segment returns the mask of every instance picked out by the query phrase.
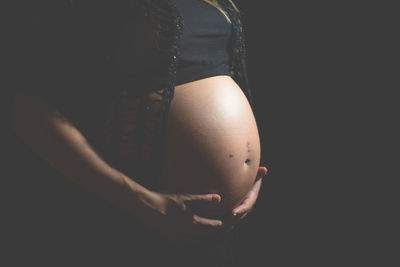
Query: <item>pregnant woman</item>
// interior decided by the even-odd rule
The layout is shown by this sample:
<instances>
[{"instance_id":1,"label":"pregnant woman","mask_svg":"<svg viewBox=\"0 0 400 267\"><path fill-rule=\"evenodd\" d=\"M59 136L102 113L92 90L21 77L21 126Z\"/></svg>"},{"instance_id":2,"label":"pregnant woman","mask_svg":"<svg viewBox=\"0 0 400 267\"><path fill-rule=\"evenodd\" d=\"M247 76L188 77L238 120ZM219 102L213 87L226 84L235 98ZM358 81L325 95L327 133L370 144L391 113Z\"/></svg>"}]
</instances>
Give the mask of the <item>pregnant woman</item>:
<instances>
[{"instance_id":1,"label":"pregnant woman","mask_svg":"<svg viewBox=\"0 0 400 267\"><path fill-rule=\"evenodd\" d=\"M65 177L112 203L120 210L129 214L140 223L131 225L137 232L141 225L160 236L146 249L129 251L133 263L141 256L155 254L145 265L150 266L160 254L177 266L194 266L206 264L210 266L229 266L225 238L254 206L261 184L261 178L266 175L266 167L260 167L260 138L254 114L254 106L247 83L243 29L238 10L230 0L61 1L41 1L41 5L34 5L34 30L32 36L29 67L26 73L28 87L18 91L14 97L13 128L16 135ZM138 236L132 235L132 241L146 246ZM156 249L156 242L164 245L163 252Z\"/></svg>"}]
</instances>

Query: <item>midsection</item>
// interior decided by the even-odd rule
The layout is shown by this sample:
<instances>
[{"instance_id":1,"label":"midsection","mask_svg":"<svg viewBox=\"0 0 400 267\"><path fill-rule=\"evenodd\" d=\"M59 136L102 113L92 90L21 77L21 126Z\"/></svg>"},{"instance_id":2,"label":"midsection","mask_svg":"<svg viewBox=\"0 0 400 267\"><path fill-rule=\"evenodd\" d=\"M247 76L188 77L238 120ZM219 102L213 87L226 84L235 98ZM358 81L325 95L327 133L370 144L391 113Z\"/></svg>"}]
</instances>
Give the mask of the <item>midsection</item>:
<instances>
[{"instance_id":1,"label":"midsection","mask_svg":"<svg viewBox=\"0 0 400 267\"><path fill-rule=\"evenodd\" d=\"M219 75L175 86L175 94L170 106L169 121L165 145L164 164L161 171L161 180L164 190L168 191L190 193L221 193L222 200L221 209L209 212L221 214L228 211L241 202L254 182L260 161L260 142L258 130L254 115L247 99L243 92L231 77L226 75Z\"/></svg>"}]
</instances>

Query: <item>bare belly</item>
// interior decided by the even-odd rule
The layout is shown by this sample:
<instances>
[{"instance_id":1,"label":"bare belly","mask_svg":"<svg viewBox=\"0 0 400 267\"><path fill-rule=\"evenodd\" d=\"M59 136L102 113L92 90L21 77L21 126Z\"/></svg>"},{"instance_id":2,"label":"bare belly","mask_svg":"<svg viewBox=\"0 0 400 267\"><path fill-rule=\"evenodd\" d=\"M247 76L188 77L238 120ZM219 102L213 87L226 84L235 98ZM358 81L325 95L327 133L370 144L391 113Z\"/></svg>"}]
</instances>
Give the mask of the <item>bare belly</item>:
<instances>
[{"instance_id":1,"label":"bare belly","mask_svg":"<svg viewBox=\"0 0 400 267\"><path fill-rule=\"evenodd\" d=\"M197 193L219 193L223 199L218 209L201 211L210 215L221 215L230 211L242 201L254 182L260 162L260 140L255 118L245 95L232 78L228 76L216 76L176 86L174 98L171 103L170 118L165 145L165 159L160 176L164 190L174 192Z\"/></svg>"}]
</instances>

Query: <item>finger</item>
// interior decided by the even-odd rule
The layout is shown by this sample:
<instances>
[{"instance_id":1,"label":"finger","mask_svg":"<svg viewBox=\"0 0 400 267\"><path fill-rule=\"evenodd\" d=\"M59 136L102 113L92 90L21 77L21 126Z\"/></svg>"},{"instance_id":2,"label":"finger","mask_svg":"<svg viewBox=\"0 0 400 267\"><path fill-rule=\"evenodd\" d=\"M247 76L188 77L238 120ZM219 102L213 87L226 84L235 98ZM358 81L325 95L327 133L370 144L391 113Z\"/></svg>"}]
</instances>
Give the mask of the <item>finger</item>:
<instances>
[{"instance_id":1,"label":"finger","mask_svg":"<svg viewBox=\"0 0 400 267\"><path fill-rule=\"evenodd\" d=\"M237 214L241 214L245 212L249 212L256 202L257 198L261 185L261 179L254 184L252 188L247 195L245 199L238 207L234 208L232 212L233 216L237 216Z\"/></svg>"},{"instance_id":2,"label":"finger","mask_svg":"<svg viewBox=\"0 0 400 267\"><path fill-rule=\"evenodd\" d=\"M216 219L212 219L203 217L196 214L193 214L192 221L193 224L200 228L211 229L216 229L220 228L223 224L221 220Z\"/></svg>"},{"instance_id":3,"label":"finger","mask_svg":"<svg viewBox=\"0 0 400 267\"><path fill-rule=\"evenodd\" d=\"M254 199L254 201L256 200L259 192L261 188L262 180L263 179L258 179L260 180L255 181L253 185L247 194L245 200L249 199L250 198Z\"/></svg>"},{"instance_id":4,"label":"finger","mask_svg":"<svg viewBox=\"0 0 400 267\"><path fill-rule=\"evenodd\" d=\"M250 211L255 203L256 202L254 198L249 198L244 201L243 201L241 205L235 208L232 212L232 213L234 217L239 216L242 214Z\"/></svg>"},{"instance_id":5,"label":"finger","mask_svg":"<svg viewBox=\"0 0 400 267\"><path fill-rule=\"evenodd\" d=\"M255 182L249 192L251 194L258 194L259 191L261 187L262 181L262 179L260 179L256 181Z\"/></svg>"},{"instance_id":6,"label":"finger","mask_svg":"<svg viewBox=\"0 0 400 267\"><path fill-rule=\"evenodd\" d=\"M183 227L181 230L186 236L192 239L207 239L211 237L215 236L219 234L223 226L223 225L222 221L205 218L197 215L195 215L190 224L188 227Z\"/></svg>"},{"instance_id":7,"label":"finger","mask_svg":"<svg viewBox=\"0 0 400 267\"><path fill-rule=\"evenodd\" d=\"M263 166L259 168L260 173L261 171L262 176L266 176L268 172L268 169L264 166Z\"/></svg>"},{"instance_id":8,"label":"finger","mask_svg":"<svg viewBox=\"0 0 400 267\"><path fill-rule=\"evenodd\" d=\"M256 201L254 197L249 197L244 200L241 205L235 208L232 212L232 213L234 217L239 216L244 213L247 212L249 212L255 203Z\"/></svg>"},{"instance_id":9,"label":"finger","mask_svg":"<svg viewBox=\"0 0 400 267\"><path fill-rule=\"evenodd\" d=\"M260 179L265 177L266 176L268 171L266 167L259 167L258 170L256 179Z\"/></svg>"},{"instance_id":10,"label":"finger","mask_svg":"<svg viewBox=\"0 0 400 267\"><path fill-rule=\"evenodd\" d=\"M232 213L235 218L242 215L242 214L250 211L251 207L251 205L244 203L238 207L234 209Z\"/></svg>"},{"instance_id":11,"label":"finger","mask_svg":"<svg viewBox=\"0 0 400 267\"><path fill-rule=\"evenodd\" d=\"M218 194L189 194L185 195L185 200L184 198L185 203L208 203L219 204L221 201L221 196Z\"/></svg>"},{"instance_id":12,"label":"finger","mask_svg":"<svg viewBox=\"0 0 400 267\"><path fill-rule=\"evenodd\" d=\"M223 224L221 220L205 218L200 216L196 214L194 214L192 218L191 225L190 229L189 230L190 233L198 236L206 236L215 235L221 228Z\"/></svg>"}]
</instances>

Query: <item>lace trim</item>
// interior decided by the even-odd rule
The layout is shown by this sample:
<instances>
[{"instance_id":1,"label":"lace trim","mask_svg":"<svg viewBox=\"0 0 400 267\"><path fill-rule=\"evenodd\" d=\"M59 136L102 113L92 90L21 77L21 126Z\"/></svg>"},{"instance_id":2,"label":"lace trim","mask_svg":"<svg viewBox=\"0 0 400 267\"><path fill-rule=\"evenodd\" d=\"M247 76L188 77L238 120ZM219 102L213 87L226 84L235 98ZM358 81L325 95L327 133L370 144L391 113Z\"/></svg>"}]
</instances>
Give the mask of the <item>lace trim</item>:
<instances>
[{"instance_id":1,"label":"lace trim","mask_svg":"<svg viewBox=\"0 0 400 267\"><path fill-rule=\"evenodd\" d=\"M146 186L156 187L162 161L164 140L169 119L169 110L171 101L174 95L174 86L176 73L178 49L177 42L183 28L183 19L178 13L176 8L170 1L160 0L145 0L140 2L144 12L144 16L148 17L154 26L156 37L156 49L165 73L161 73L163 80L161 84L153 85L151 90L144 90L140 95L125 88L122 91L117 100L109 105L104 126L104 142L107 148L108 161L118 168Z\"/></svg>"}]
</instances>

